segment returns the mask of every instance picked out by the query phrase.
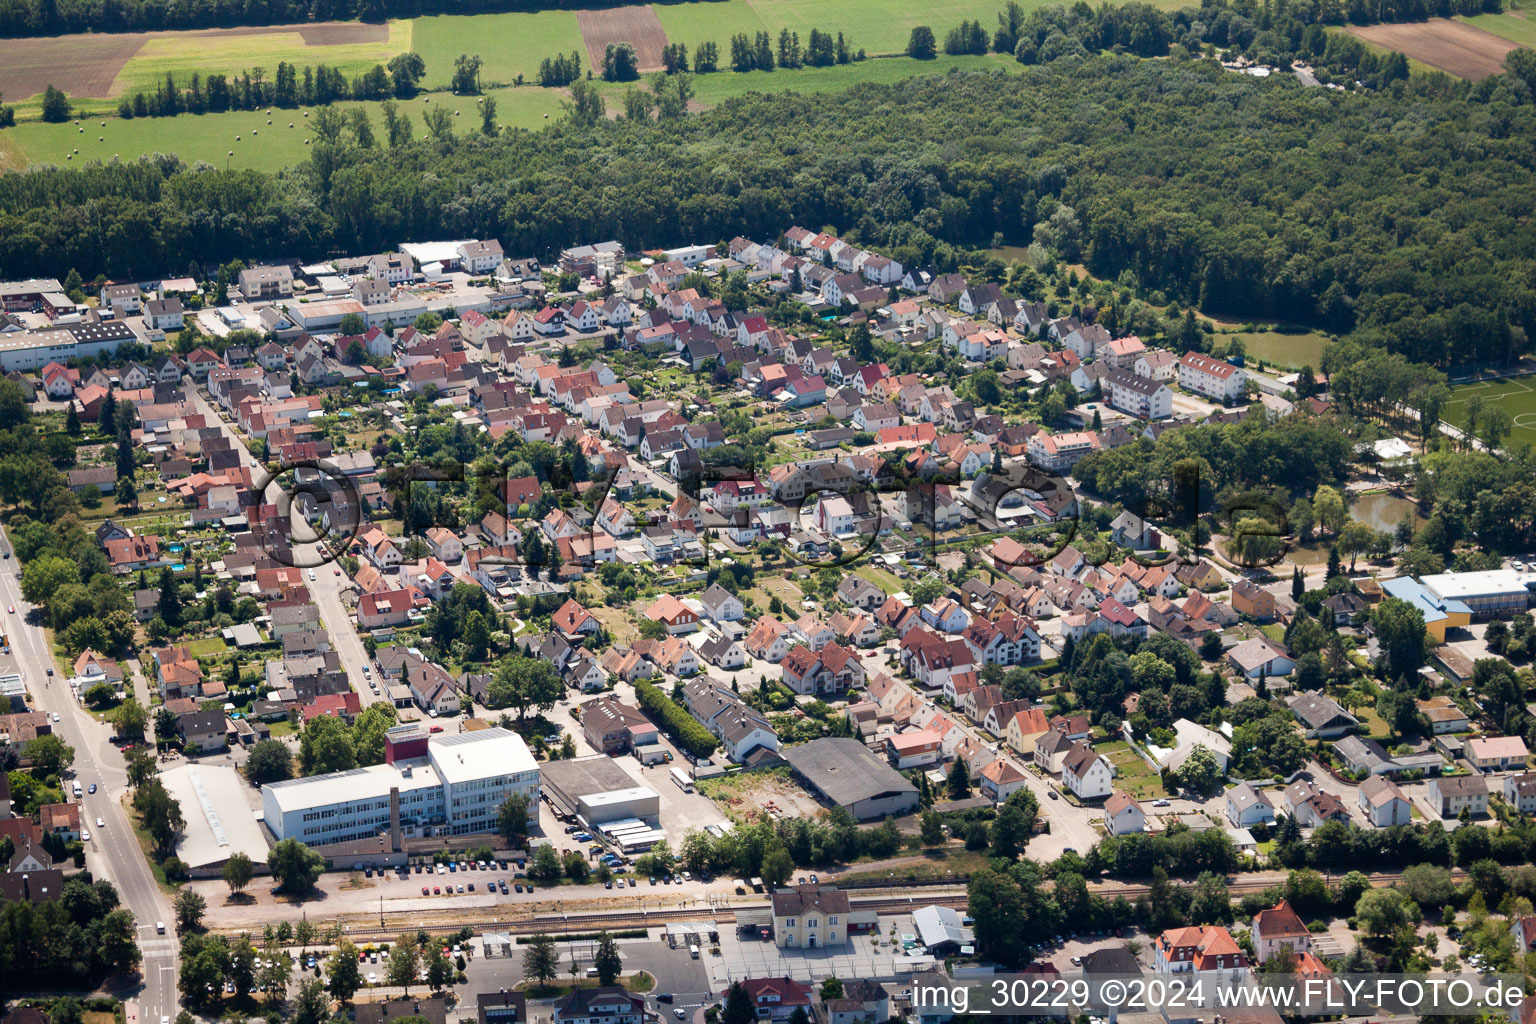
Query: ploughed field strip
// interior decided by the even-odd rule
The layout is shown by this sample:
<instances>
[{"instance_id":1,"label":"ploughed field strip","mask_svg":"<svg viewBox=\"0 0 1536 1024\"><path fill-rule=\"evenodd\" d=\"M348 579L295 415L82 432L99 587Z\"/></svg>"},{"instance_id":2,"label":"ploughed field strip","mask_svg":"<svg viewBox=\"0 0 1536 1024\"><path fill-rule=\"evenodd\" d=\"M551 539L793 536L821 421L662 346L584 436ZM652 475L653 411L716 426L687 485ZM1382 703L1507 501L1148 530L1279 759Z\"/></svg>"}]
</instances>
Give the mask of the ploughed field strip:
<instances>
[{"instance_id":1,"label":"ploughed field strip","mask_svg":"<svg viewBox=\"0 0 1536 1024\"><path fill-rule=\"evenodd\" d=\"M1501 72L1504 58L1517 44L1464 22L1446 19L1432 19L1427 22L1349 26L1346 31L1370 43L1400 52L1409 57L1462 78L1476 81Z\"/></svg>"},{"instance_id":2,"label":"ploughed field strip","mask_svg":"<svg viewBox=\"0 0 1536 1024\"><path fill-rule=\"evenodd\" d=\"M630 43L635 51L640 71L661 69L663 48L668 44L667 36L651 5L595 10L583 10L576 12L590 68L601 69L607 46L611 43Z\"/></svg>"}]
</instances>

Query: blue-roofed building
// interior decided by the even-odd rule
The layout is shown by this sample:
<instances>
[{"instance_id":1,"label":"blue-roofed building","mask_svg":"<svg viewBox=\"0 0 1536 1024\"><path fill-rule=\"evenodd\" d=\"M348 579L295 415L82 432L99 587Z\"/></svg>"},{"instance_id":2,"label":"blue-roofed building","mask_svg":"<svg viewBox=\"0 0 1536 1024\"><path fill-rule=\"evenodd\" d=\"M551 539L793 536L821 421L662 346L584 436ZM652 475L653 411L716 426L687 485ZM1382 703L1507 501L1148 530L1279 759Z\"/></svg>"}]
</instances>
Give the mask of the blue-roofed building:
<instances>
[{"instance_id":1,"label":"blue-roofed building","mask_svg":"<svg viewBox=\"0 0 1536 1024\"><path fill-rule=\"evenodd\" d=\"M1457 627L1464 628L1471 623L1472 613L1468 605L1459 600L1449 599L1431 590L1422 583L1409 577L1400 577L1381 583L1382 589L1388 595L1407 602L1418 608L1424 618L1426 629L1434 638L1437 643L1445 643L1447 629Z\"/></svg>"},{"instance_id":2,"label":"blue-roofed building","mask_svg":"<svg viewBox=\"0 0 1536 1024\"><path fill-rule=\"evenodd\" d=\"M1449 602L1457 602L1468 608L1474 619L1505 618L1525 612L1536 599L1536 573L1507 569L1499 569L1477 572L1452 573L1423 576L1420 581L1430 595Z\"/></svg>"}]
</instances>

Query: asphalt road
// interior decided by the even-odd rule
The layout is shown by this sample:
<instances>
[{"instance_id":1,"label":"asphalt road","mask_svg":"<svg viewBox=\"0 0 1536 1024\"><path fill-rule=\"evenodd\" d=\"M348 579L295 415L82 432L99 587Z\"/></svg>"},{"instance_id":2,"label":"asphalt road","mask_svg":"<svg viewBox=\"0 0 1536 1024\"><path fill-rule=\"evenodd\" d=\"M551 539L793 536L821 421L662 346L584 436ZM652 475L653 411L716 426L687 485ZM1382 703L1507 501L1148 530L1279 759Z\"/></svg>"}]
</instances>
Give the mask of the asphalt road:
<instances>
[{"instance_id":1,"label":"asphalt road","mask_svg":"<svg viewBox=\"0 0 1536 1024\"><path fill-rule=\"evenodd\" d=\"M357 633L352 615L343 602L342 595L351 582L348 576L336 574L337 566L330 562L323 562L315 544L294 545L295 563L306 572L306 582L312 598L319 610L323 626L330 640L364 705L389 700L383 686L376 693L366 685L364 667L369 665L369 659ZM242 463L251 469L253 484L259 484L268 471L245 446L246 437L233 425L225 421L216 407L196 388L189 386L187 390L193 402L209 423L218 426L241 454ZM268 496L275 494L276 482Z\"/></svg>"},{"instance_id":2,"label":"asphalt road","mask_svg":"<svg viewBox=\"0 0 1536 1024\"><path fill-rule=\"evenodd\" d=\"M121 753L110 742L111 728L98 722L73 699L65 675L47 675L52 663L43 629L27 621L36 610L22 599L15 555L0 562L0 602L16 608L16 614L5 613L5 629L12 641L12 654L0 656L0 671L20 671L39 710L59 715L52 729L76 750L72 776L87 790L95 782L98 793L85 795L81 814L82 828L90 830L91 840L85 844L88 868L96 875L114 882L123 904L135 914L138 942L143 954L143 982L136 992L127 994L129 1020L144 1020L156 1024L162 1016L173 1017L177 1014L177 962L173 915L152 874L120 804L128 789L125 763ZM156 922L166 922L167 935L156 934ZM8 536L0 542L6 552L12 551ZM99 817L105 827L95 825Z\"/></svg>"}]
</instances>

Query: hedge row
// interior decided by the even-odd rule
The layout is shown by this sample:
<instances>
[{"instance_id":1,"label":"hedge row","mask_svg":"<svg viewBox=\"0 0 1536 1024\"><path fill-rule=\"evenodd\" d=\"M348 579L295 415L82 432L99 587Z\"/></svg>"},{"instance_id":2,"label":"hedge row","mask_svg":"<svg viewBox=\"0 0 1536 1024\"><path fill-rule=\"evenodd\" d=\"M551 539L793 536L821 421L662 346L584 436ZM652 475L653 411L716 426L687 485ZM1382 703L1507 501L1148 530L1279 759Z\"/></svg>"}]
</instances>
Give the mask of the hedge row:
<instances>
[{"instance_id":1,"label":"hedge row","mask_svg":"<svg viewBox=\"0 0 1536 1024\"><path fill-rule=\"evenodd\" d=\"M643 681L637 681L635 687L637 698L642 709L650 715L675 743L695 758L708 757L718 749L718 740L681 706L669 697L656 685Z\"/></svg>"}]
</instances>

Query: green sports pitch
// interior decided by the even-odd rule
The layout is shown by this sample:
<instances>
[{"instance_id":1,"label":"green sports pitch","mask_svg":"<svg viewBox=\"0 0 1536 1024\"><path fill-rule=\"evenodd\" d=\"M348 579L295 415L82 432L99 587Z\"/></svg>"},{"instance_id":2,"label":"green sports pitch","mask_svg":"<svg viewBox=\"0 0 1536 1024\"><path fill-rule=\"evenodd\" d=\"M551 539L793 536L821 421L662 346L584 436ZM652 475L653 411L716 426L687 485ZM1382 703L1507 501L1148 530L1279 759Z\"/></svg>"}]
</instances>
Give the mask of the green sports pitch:
<instances>
[{"instance_id":1,"label":"green sports pitch","mask_svg":"<svg viewBox=\"0 0 1536 1024\"><path fill-rule=\"evenodd\" d=\"M1536 446L1536 374L1526 376L1468 382L1452 386L1452 396L1442 413L1442 419L1461 430L1466 426L1467 403L1474 395L1480 397L1484 409L1502 407L1510 413L1512 426L1506 445L1526 443Z\"/></svg>"}]
</instances>

